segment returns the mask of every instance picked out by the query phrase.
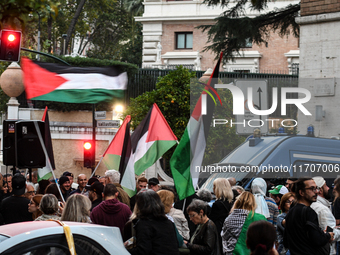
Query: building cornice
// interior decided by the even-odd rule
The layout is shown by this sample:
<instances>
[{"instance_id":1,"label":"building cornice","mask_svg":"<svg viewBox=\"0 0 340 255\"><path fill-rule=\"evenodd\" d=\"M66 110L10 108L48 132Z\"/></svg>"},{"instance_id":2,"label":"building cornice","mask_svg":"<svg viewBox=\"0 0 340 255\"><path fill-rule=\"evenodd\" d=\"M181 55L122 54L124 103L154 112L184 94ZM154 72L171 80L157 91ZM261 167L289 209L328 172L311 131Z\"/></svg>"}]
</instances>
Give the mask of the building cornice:
<instances>
[{"instance_id":1,"label":"building cornice","mask_svg":"<svg viewBox=\"0 0 340 255\"><path fill-rule=\"evenodd\" d=\"M336 21L340 21L340 12L336 12L334 13L327 13L323 14L313 15L298 17L295 18L296 23L300 25L312 24L328 22Z\"/></svg>"}]
</instances>

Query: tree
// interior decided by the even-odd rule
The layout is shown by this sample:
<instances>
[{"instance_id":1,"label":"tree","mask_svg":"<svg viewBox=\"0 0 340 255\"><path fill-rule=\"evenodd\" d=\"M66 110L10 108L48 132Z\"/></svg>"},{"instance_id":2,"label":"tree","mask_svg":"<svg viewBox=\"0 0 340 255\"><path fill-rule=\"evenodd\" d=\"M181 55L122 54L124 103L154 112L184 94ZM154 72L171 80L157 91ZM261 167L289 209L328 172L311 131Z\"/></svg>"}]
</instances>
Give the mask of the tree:
<instances>
[{"instance_id":1,"label":"tree","mask_svg":"<svg viewBox=\"0 0 340 255\"><path fill-rule=\"evenodd\" d=\"M43 1L39 0L0 0L0 23L1 29L5 27L10 27L14 29L18 29L24 27L29 19L28 15L34 12L38 12L46 9L46 6L49 6L54 12L58 12L58 0L47 0Z\"/></svg>"},{"instance_id":2,"label":"tree","mask_svg":"<svg viewBox=\"0 0 340 255\"><path fill-rule=\"evenodd\" d=\"M234 1L226 0L204 0L204 3L209 6L214 5L222 5L220 6L228 9L215 19L215 24L211 25L202 25L198 27L208 32L208 41L209 45L204 48L205 51L210 50L216 54L216 59L222 51L225 60L234 59L235 53L239 53L240 49L243 48L246 41L250 41L256 44L260 44L267 41L271 32L278 31L279 35L282 36L287 35L291 33L298 38L299 34L299 27L294 18L297 17L300 9L300 4L289 5L284 8L265 13L253 18L245 16L245 12L248 7L252 10L264 12L266 9L268 0L251 0L251 3L247 0L239 0L234 3ZM231 8L229 2L233 2Z\"/></svg>"}]
</instances>

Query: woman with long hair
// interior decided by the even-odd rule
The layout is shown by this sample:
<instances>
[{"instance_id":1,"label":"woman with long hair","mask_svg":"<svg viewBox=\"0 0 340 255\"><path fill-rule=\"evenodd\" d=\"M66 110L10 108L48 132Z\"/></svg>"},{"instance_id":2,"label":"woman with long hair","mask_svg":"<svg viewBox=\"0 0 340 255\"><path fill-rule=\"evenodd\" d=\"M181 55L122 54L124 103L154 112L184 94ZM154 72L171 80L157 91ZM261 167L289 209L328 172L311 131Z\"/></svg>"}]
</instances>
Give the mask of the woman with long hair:
<instances>
[{"instance_id":1,"label":"woman with long hair","mask_svg":"<svg viewBox=\"0 0 340 255\"><path fill-rule=\"evenodd\" d=\"M190 231L188 225L188 223L182 211L177 209L173 208L174 199L175 197L173 192L168 190L160 190L156 193L159 195L162 202L165 208L165 213L172 218L175 225L178 231L178 232L184 239L189 240L190 236Z\"/></svg>"},{"instance_id":2,"label":"woman with long hair","mask_svg":"<svg viewBox=\"0 0 340 255\"><path fill-rule=\"evenodd\" d=\"M283 236L285 227L284 226L283 222L291 206L295 201L295 194L291 192L288 192L282 196L280 203L280 207L282 211L281 215L280 213L277 220L277 228L278 244L279 242L278 248L278 252L280 253L285 251L285 248L283 244Z\"/></svg>"},{"instance_id":3,"label":"woman with long hair","mask_svg":"<svg viewBox=\"0 0 340 255\"><path fill-rule=\"evenodd\" d=\"M239 196L238 196L231 210L230 215L226 218L222 228L221 237L222 235L223 255L232 255L244 254L244 251L247 250L246 241L246 235L247 229L250 224L255 221L262 220L267 220L262 214L255 213L256 204L254 195L249 192L245 191Z\"/></svg>"},{"instance_id":4,"label":"woman with long hair","mask_svg":"<svg viewBox=\"0 0 340 255\"><path fill-rule=\"evenodd\" d=\"M214 223L216 227L218 233L221 233L222 227L224 222L226 218L229 214L233 204L233 200L234 196L231 186L228 180L224 178L218 178L214 180L213 185L213 191L216 197L216 201L213 203L209 217ZM222 242L220 234L219 236L220 246L222 249Z\"/></svg>"},{"instance_id":5,"label":"woman with long hair","mask_svg":"<svg viewBox=\"0 0 340 255\"><path fill-rule=\"evenodd\" d=\"M250 225L247 232L247 237L246 242L247 246L250 250L250 255L278 255L278 253L274 247L274 243L276 239L276 232L274 227L272 224L265 220L261 220L251 223Z\"/></svg>"},{"instance_id":6,"label":"woman with long hair","mask_svg":"<svg viewBox=\"0 0 340 255\"><path fill-rule=\"evenodd\" d=\"M232 201L234 197L232 190L232 189L228 180L224 178L218 178L214 180L213 185L213 191L216 197L216 201L213 203L210 215L209 216L211 220L215 223L217 230L220 233L223 223L225 219L229 214L233 204Z\"/></svg>"},{"instance_id":7,"label":"woman with long hair","mask_svg":"<svg viewBox=\"0 0 340 255\"><path fill-rule=\"evenodd\" d=\"M68 221L91 223L90 216L91 202L89 198L83 195L79 194L72 194L67 200L61 218L62 221Z\"/></svg>"},{"instance_id":8,"label":"woman with long hair","mask_svg":"<svg viewBox=\"0 0 340 255\"><path fill-rule=\"evenodd\" d=\"M43 196L42 194L38 194L34 196L30 199L30 201L28 205L28 211L33 214L32 215L33 220L34 220L40 216L42 215L42 213L39 208L40 203Z\"/></svg>"},{"instance_id":9,"label":"woman with long hair","mask_svg":"<svg viewBox=\"0 0 340 255\"><path fill-rule=\"evenodd\" d=\"M138 193L136 199L136 204L138 209L136 213L136 217L137 221L134 227L136 232L136 247L129 250L130 254L154 254L175 255L179 254L175 228L174 224L166 217L163 205L158 194L151 189Z\"/></svg>"}]
</instances>

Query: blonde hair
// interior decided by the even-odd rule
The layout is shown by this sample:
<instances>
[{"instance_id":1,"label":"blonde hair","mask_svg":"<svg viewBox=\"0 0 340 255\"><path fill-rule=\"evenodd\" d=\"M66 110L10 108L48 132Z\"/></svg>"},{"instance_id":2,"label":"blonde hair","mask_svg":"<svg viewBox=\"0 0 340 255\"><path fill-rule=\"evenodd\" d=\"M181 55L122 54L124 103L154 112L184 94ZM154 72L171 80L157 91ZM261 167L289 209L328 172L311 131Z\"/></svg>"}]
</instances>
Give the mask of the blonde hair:
<instances>
[{"instance_id":1,"label":"blonde hair","mask_svg":"<svg viewBox=\"0 0 340 255\"><path fill-rule=\"evenodd\" d=\"M79 194L73 194L68 198L64 209L61 218L62 221L67 221L82 222L89 223L90 221L89 215L90 217L91 202L89 198L83 195Z\"/></svg>"},{"instance_id":2,"label":"blonde hair","mask_svg":"<svg viewBox=\"0 0 340 255\"><path fill-rule=\"evenodd\" d=\"M216 196L217 200L225 200L227 199L229 203L231 203L233 198L233 193L230 184L228 180L224 178L218 178L214 180L213 184L214 188L214 192Z\"/></svg>"},{"instance_id":3,"label":"blonde hair","mask_svg":"<svg viewBox=\"0 0 340 255\"><path fill-rule=\"evenodd\" d=\"M245 191L241 193L237 198L232 209L230 210L232 211L235 209L243 209L254 212L256 208L256 204L254 195L251 192Z\"/></svg>"},{"instance_id":4,"label":"blonde hair","mask_svg":"<svg viewBox=\"0 0 340 255\"><path fill-rule=\"evenodd\" d=\"M172 205L174 202L174 193L170 191L166 190L161 190L157 192L165 208L165 214L169 213L172 207Z\"/></svg>"}]
</instances>

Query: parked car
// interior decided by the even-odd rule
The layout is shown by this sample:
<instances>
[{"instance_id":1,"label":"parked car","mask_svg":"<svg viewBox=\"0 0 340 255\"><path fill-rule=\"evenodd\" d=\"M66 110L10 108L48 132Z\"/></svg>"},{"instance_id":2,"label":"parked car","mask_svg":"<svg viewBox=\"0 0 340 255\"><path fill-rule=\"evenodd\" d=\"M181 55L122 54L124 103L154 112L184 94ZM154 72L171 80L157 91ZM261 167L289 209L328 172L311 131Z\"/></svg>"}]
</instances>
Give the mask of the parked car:
<instances>
[{"instance_id":1,"label":"parked car","mask_svg":"<svg viewBox=\"0 0 340 255\"><path fill-rule=\"evenodd\" d=\"M0 226L0 255L6 255L65 255L70 254L63 227L56 222L52 221L34 221L32 222L27 222L17 223ZM77 255L100 255L121 254L119 255L129 254L125 248L122 239L119 228L113 227L108 227L94 224L71 222L63 222L69 226L73 235L74 242Z\"/></svg>"},{"instance_id":2,"label":"parked car","mask_svg":"<svg viewBox=\"0 0 340 255\"><path fill-rule=\"evenodd\" d=\"M299 135L271 135L258 138L252 138L247 140L218 163L210 166L210 170L200 174L200 178L204 180L199 188L206 188L212 191L213 181L217 178L224 178L233 177L237 179L237 184L249 189L252 180L256 177L261 177L271 181L274 185L285 180L289 176L298 178L304 176L322 176L328 179L327 183L331 188L333 180L340 174L340 141L335 139L318 138L314 137Z\"/></svg>"}]
</instances>

